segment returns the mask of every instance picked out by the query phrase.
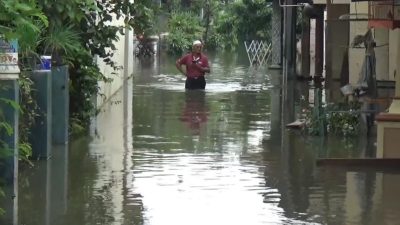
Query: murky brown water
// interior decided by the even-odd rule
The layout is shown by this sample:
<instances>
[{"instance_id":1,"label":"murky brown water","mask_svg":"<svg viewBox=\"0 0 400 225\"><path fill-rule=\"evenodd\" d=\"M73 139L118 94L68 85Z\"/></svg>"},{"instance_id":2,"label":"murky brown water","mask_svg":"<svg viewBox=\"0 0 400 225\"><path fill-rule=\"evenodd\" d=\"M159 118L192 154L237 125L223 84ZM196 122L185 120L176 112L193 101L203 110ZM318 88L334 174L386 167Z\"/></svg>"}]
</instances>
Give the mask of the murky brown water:
<instances>
[{"instance_id":1,"label":"murky brown water","mask_svg":"<svg viewBox=\"0 0 400 225\"><path fill-rule=\"evenodd\" d=\"M48 162L39 162L34 170L23 171L20 177L19 202L19 224L36 225L134 224L139 225L213 225L310 224L352 224L356 225L400 224L400 208L398 191L400 187L400 176L398 171L378 171L370 169L319 168L314 163L319 156L348 157L368 154L374 147L374 140L367 141L366 137L349 139L337 138L311 138L297 131L287 130L281 125L292 122L303 106L301 99L309 93L305 83L289 84L287 91L282 91L278 77L269 72L247 69L245 60L233 55L211 56L213 73L209 76L206 91L184 92L184 78L174 69L174 59L152 60L138 64L134 78L103 108L102 112L93 122L92 137L73 141L68 148L68 153L61 147L55 149L56 155Z\"/></svg>"}]
</instances>

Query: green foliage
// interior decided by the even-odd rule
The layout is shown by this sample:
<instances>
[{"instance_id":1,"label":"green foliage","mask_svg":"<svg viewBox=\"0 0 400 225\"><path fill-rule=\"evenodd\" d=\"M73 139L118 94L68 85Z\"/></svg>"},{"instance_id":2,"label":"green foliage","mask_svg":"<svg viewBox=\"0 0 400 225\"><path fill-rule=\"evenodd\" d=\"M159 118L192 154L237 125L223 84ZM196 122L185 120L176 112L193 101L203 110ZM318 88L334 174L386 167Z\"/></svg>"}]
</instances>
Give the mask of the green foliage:
<instances>
[{"instance_id":1,"label":"green foliage","mask_svg":"<svg viewBox=\"0 0 400 225\"><path fill-rule=\"evenodd\" d=\"M204 30L199 21L197 16L190 12L175 12L171 14L168 25L169 30L170 34L167 38L167 43L169 47L169 51L174 54L180 54L190 49L193 40L197 39L201 39Z\"/></svg>"},{"instance_id":2,"label":"green foliage","mask_svg":"<svg viewBox=\"0 0 400 225\"><path fill-rule=\"evenodd\" d=\"M9 124L5 121L4 116L2 111L0 111L0 132L6 132L4 133L8 136L12 135L13 131L13 130L10 124ZM8 100L6 99L0 98L1 103L2 102L6 102Z\"/></svg>"},{"instance_id":3,"label":"green foliage","mask_svg":"<svg viewBox=\"0 0 400 225\"><path fill-rule=\"evenodd\" d=\"M33 29L31 26L23 25L18 26L15 30L19 37L18 39L19 49L19 57L20 69L23 71L29 70L33 70L35 66L36 62L40 57L38 53L38 47L40 43L41 39L41 34L46 28L44 24L39 21L32 21L36 27L40 28L39 30Z\"/></svg>"},{"instance_id":4,"label":"green foliage","mask_svg":"<svg viewBox=\"0 0 400 225\"><path fill-rule=\"evenodd\" d=\"M19 155L20 159L24 160L25 162L30 163L28 159L32 155L32 151L31 147L29 143L29 137L31 134L31 129L34 125L35 119L38 115L38 111L39 111L37 103L33 97L34 91L35 91L32 87L34 82L30 78L30 72L26 71L22 71L18 80L20 89L20 107L21 107L19 119Z\"/></svg>"},{"instance_id":5,"label":"green foliage","mask_svg":"<svg viewBox=\"0 0 400 225\"><path fill-rule=\"evenodd\" d=\"M360 128L360 103L355 101L347 103L343 103L331 104L327 105L327 119L328 123L327 124L327 128L328 132L338 135L349 136L355 136L359 134Z\"/></svg>"},{"instance_id":6,"label":"green foliage","mask_svg":"<svg viewBox=\"0 0 400 225\"><path fill-rule=\"evenodd\" d=\"M0 187L0 198L6 197L5 196L5 194L1 187L1 184ZM5 213L4 209L0 208L0 217L4 215Z\"/></svg>"},{"instance_id":7,"label":"green foliage","mask_svg":"<svg viewBox=\"0 0 400 225\"><path fill-rule=\"evenodd\" d=\"M320 135L324 135L326 124L325 109L326 108L322 107L319 108L315 106L308 110L306 114L306 128L309 134L312 135L318 136Z\"/></svg>"},{"instance_id":8,"label":"green foliage","mask_svg":"<svg viewBox=\"0 0 400 225\"><path fill-rule=\"evenodd\" d=\"M190 8L185 8L181 7L180 1L173 1L169 3L169 9L173 6L177 11L171 12L171 16L169 20L169 31L170 35L168 44L172 53L182 52L183 46L194 36L198 38L202 38L206 43L206 48L234 49L245 40L259 40L270 41L271 37L270 32L271 27L270 23L272 16L272 9L269 3L263 0L224 1L214 0L207 0L203 1L191 1ZM195 21L199 20L200 10L203 9L203 18L200 22L202 34L193 33L196 32L188 28L192 27L197 30L197 24Z\"/></svg>"},{"instance_id":9,"label":"green foliage","mask_svg":"<svg viewBox=\"0 0 400 225\"><path fill-rule=\"evenodd\" d=\"M271 39L270 32L271 28L270 23L272 16L272 9L269 3L265 1L261 0L245 0L243 1L235 2L228 9L228 15L232 15L230 21L225 18L225 22L233 22L234 26L237 27L237 39L241 41L248 40L264 40L268 41Z\"/></svg>"},{"instance_id":10,"label":"green foliage","mask_svg":"<svg viewBox=\"0 0 400 225\"><path fill-rule=\"evenodd\" d=\"M49 48L51 52L61 53L52 56L60 64L67 62L70 66L70 109L71 121L75 121L74 124L79 124L79 126L71 125L71 127L87 127L90 121L90 117L96 113L95 105L93 103L93 98L99 94L98 82L110 82L100 71L97 64L93 63L93 57L97 56L116 70L122 68L112 58L116 49L115 42L124 34L126 27L133 28L136 33L144 33L151 32L153 22L154 11L151 7L154 1L148 0L132 3L128 1L82 0L75 0L65 1L57 0L55 5L54 0L38 0L50 22L48 30L44 34L45 38L41 47L46 53ZM111 22L121 18L125 22L117 24ZM72 129L73 132L81 129Z\"/></svg>"},{"instance_id":11,"label":"green foliage","mask_svg":"<svg viewBox=\"0 0 400 225\"><path fill-rule=\"evenodd\" d=\"M20 62L22 73L35 68L40 55L47 54L52 55L53 65L67 64L70 66L71 116L83 126L88 124L91 116L96 112L92 99L99 94L98 82L110 82L100 71L97 64L93 63L93 57L97 56L114 69L121 69L121 66L114 62L112 58L116 49L114 42L119 40L127 27L135 30L136 33L152 33L156 8L152 0L145 0L133 3L129 1L81 0L1 0L0 5L0 34L9 39L14 38L19 39L20 53ZM29 89L28 80L23 80L26 90L21 90L24 96L22 102L28 107L22 109L24 122L21 131L28 135L30 123L35 116L34 104L29 96L32 90ZM29 148L23 145L27 142L22 142L22 151L29 155ZM121 18L123 23L116 24L111 22Z\"/></svg>"},{"instance_id":12,"label":"green foliage","mask_svg":"<svg viewBox=\"0 0 400 225\"><path fill-rule=\"evenodd\" d=\"M66 1L60 0L36 0L46 16L48 17L49 23L53 26L60 26L66 23L78 24L82 22L86 19L88 13L94 12L97 7L95 1L91 0L70 0Z\"/></svg>"},{"instance_id":13,"label":"green foliage","mask_svg":"<svg viewBox=\"0 0 400 225\"><path fill-rule=\"evenodd\" d=\"M321 135L321 126L324 126L323 129L326 127L327 132L334 135L343 136L357 136L360 132L360 121L361 117L359 111L361 106L359 102L354 101L352 102L347 102L331 103L323 107L321 112L317 112L316 108L311 108L306 115L306 128L309 134L314 135Z\"/></svg>"},{"instance_id":14,"label":"green foliage","mask_svg":"<svg viewBox=\"0 0 400 225\"><path fill-rule=\"evenodd\" d=\"M18 134L19 144L19 158L29 163L29 158L32 154L32 150L30 145L28 141L28 137L30 133L30 128L32 127L37 110L36 102L34 102L31 96L30 86L32 83L29 79L24 76L24 72L20 77L19 81L20 85L20 102L19 104L16 102L8 99L0 98L0 104L8 105L16 110L20 111L19 122ZM0 133L8 136L12 136L14 131L11 125L6 122L3 113L0 108ZM11 156L13 149L10 149L8 145L4 141L0 140L0 158L5 157Z\"/></svg>"},{"instance_id":15,"label":"green foliage","mask_svg":"<svg viewBox=\"0 0 400 225\"><path fill-rule=\"evenodd\" d=\"M26 142L22 143L20 142L18 146L19 154L19 159L22 160L28 164L32 166L33 166L33 164L30 160L30 158L32 155L32 149L31 144Z\"/></svg>"},{"instance_id":16,"label":"green foliage","mask_svg":"<svg viewBox=\"0 0 400 225\"><path fill-rule=\"evenodd\" d=\"M73 63L75 66L70 69L70 103L71 121L74 121L70 125L72 129L71 130L75 135L76 131L80 131L80 129L74 129L79 126L80 127L88 128L90 122L90 118L95 115L97 111L93 101L99 93L98 81L107 82L111 82L112 80L105 77L100 71L97 65L93 61L92 56L88 52L82 51L78 55Z\"/></svg>"},{"instance_id":17,"label":"green foliage","mask_svg":"<svg viewBox=\"0 0 400 225\"><path fill-rule=\"evenodd\" d=\"M153 34L157 31L153 30L155 29L155 16L157 9L154 5L154 2L150 0L145 0L140 2L140 4L135 4L132 6L132 10L134 13L134 17L130 18L128 22L133 28L136 35L137 34L144 34L144 36L148 36Z\"/></svg>"},{"instance_id":18,"label":"green foliage","mask_svg":"<svg viewBox=\"0 0 400 225\"><path fill-rule=\"evenodd\" d=\"M82 124L83 120L80 120L75 117L70 120L70 128L72 135L72 136L77 137L83 135L85 135L86 131L86 124Z\"/></svg>"},{"instance_id":19,"label":"green foliage","mask_svg":"<svg viewBox=\"0 0 400 225\"><path fill-rule=\"evenodd\" d=\"M10 136L14 133L12 126L5 121L4 113L1 109L6 105L10 105L10 104L14 105L16 104L9 100L8 99L0 98L0 109L0 138L4 135ZM11 156L12 154L11 150L7 144L7 143L0 139L0 160L5 158ZM2 198L5 196L3 191L2 188L2 184L0 181L0 198ZM1 208L0 209L0 216L4 215L5 211ZM2 87L0 87L0 88L4 88Z\"/></svg>"},{"instance_id":20,"label":"green foliage","mask_svg":"<svg viewBox=\"0 0 400 225\"><path fill-rule=\"evenodd\" d=\"M85 16L83 21L75 24L79 24L79 29L83 35L81 37L84 44L91 55L97 55L103 59L105 63L115 68L120 67L112 60L113 52L116 48L114 42L119 40L120 35L124 34L126 27L133 28L136 33L150 32L154 22L154 11L149 7L153 2L150 0L144 0L137 3L130 3L130 1L112 1L98 0L94 1L90 0L86 0L85 7L82 7L82 12ZM123 19L124 23L116 25L110 22L116 19ZM64 23L72 20L71 19L64 19ZM79 0L72 1L79 4L80 0ZM95 6L91 6L91 2L95 2ZM66 4L71 1L65 1Z\"/></svg>"},{"instance_id":21,"label":"green foliage","mask_svg":"<svg viewBox=\"0 0 400 225\"><path fill-rule=\"evenodd\" d=\"M235 24L239 21L232 16L232 6L227 11L223 11L219 12L218 16L215 22L214 32L212 32L211 36L207 44L212 47L224 49L235 49L239 44L239 29L238 24Z\"/></svg>"},{"instance_id":22,"label":"green foliage","mask_svg":"<svg viewBox=\"0 0 400 225\"><path fill-rule=\"evenodd\" d=\"M10 124L5 121L4 113L2 110L2 108L0 108L0 135L4 134L8 136L12 135L13 131L13 130ZM0 138L0 159L5 157L7 156L8 148L7 144L2 140ZM0 98L0 105L3 105L7 100L8 99Z\"/></svg>"},{"instance_id":23,"label":"green foliage","mask_svg":"<svg viewBox=\"0 0 400 225\"><path fill-rule=\"evenodd\" d=\"M52 26L48 28L48 33L43 35L43 38L40 43L42 48L41 52L45 55L51 55L52 59L53 65L58 66L65 64L67 62L71 61L71 59L75 58L75 52L84 51L80 38L80 33L71 25L62 25L58 26Z\"/></svg>"},{"instance_id":24,"label":"green foliage","mask_svg":"<svg viewBox=\"0 0 400 225\"><path fill-rule=\"evenodd\" d=\"M235 47L238 43L237 38L236 40L232 39L230 39L228 43L226 40L226 36L216 32L209 34L208 39L206 44L207 46L207 48L216 49L231 49L235 48L234 45Z\"/></svg>"},{"instance_id":25,"label":"green foliage","mask_svg":"<svg viewBox=\"0 0 400 225\"><path fill-rule=\"evenodd\" d=\"M40 21L46 26L48 25L48 21L46 17L40 9L35 0L2 0L0 3L0 34L4 35L7 40L12 39L19 39L22 34L16 31L17 28L21 26L28 27L32 30L39 32L41 27L38 27L34 21Z\"/></svg>"}]
</instances>

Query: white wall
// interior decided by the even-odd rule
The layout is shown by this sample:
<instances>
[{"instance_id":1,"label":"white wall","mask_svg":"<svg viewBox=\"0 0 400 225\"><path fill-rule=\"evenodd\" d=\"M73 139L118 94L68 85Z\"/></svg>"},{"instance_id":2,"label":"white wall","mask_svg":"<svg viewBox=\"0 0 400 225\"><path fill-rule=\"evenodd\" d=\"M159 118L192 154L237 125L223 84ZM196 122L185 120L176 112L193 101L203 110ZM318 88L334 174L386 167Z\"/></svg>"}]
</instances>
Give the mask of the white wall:
<instances>
[{"instance_id":1,"label":"white wall","mask_svg":"<svg viewBox=\"0 0 400 225\"><path fill-rule=\"evenodd\" d=\"M114 55L112 59L116 62L117 66L121 66L124 68L119 70L114 70L109 66L104 63L102 59L98 57L95 59L99 67L101 72L108 78L112 78L114 80L110 83L99 82L100 92L103 96L97 96L97 107L99 108L113 95L120 89L125 81L131 77L133 70L133 30L129 30L125 29L125 35L119 35L119 40L114 43L116 48ZM113 25L124 25L122 17L119 21L114 17Z\"/></svg>"}]
</instances>

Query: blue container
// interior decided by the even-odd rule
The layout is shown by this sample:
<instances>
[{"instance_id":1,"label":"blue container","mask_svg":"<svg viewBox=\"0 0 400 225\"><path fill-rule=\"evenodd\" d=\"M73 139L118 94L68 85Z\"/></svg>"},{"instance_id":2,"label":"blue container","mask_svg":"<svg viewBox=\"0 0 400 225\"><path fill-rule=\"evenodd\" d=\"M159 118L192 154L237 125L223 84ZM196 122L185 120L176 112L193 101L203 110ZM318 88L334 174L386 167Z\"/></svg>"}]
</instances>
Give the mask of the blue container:
<instances>
[{"instance_id":1,"label":"blue container","mask_svg":"<svg viewBox=\"0 0 400 225\"><path fill-rule=\"evenodd\" d=\"M51 56L41 56L40 59L41 57L41 62L39 70L51 70Z\"/></svg>"}]
</instances>

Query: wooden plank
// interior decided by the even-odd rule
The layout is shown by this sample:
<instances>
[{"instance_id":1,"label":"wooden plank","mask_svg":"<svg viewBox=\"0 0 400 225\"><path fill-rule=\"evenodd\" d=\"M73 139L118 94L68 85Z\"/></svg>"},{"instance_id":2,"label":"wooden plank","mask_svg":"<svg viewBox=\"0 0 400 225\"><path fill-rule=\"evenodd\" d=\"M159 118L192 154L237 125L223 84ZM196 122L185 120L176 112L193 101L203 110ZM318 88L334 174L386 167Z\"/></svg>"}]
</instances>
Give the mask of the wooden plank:
<instances>
[{"instance_id":1,"label":"wooden plank","mask_svg":"<svg viewBox=\"0 0 400 225\"><path fill-rule=\"evenodd\" d=\"M381 167L396 168L400 168L400 158L321 158L316 161L317 166L348 166L367 167Z\"/></svg>"},{"instance_id":2,"label":"wooden plank","mask_svg":"<svg viewBox=\"0 0 400 225\"><path fill-rule=\"evenodd\" d=\"M381 122L400 122L400 114L386 113L380 113L375 117L376 121Z\"/></svg>"}]
</instances>

